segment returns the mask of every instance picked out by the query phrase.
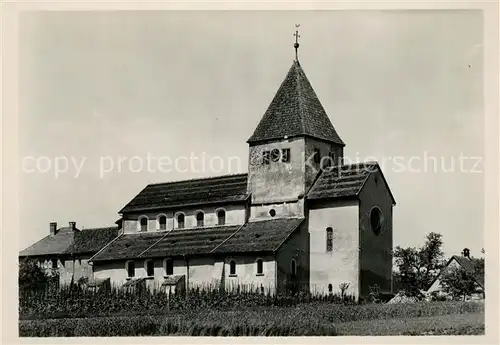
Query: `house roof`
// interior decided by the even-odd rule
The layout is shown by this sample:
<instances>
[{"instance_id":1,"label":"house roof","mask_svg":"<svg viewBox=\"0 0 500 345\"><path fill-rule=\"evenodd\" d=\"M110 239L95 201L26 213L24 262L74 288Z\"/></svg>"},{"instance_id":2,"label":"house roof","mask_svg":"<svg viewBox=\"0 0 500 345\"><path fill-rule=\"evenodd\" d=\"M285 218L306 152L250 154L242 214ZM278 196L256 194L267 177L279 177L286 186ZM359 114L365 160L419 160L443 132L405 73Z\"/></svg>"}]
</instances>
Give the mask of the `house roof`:
<instances>
[{"instance_id":1,"label":"house roof","mask_svg":"<svg viewBox=\"0 0 500 345\"><path fill-rule=\"evenodd\" d=\"M286 136L290 137L299 136L308 136L336 143L341 145L345 145L337 133L298 61L294 61L290 69L275 96L254 132L247 142L252 143L278 139L282 139Z\"/></svg>"},{"instance_id":2,"label":"house roof","mask_svg":"<svg viewBox=\"0 0 500 345\"><path fill-rule=\"evenodd\" d=\"M288 237L303 222L304 218L285 218L278 219L249 222L244 225L240 230L236 232L222 244L214 250L214 253L249 252L269 252L277 250L280 246Z\"/></svg>"},{"instance_id":3,"label":"house roof","mask_svg":"<svg viewBox=\"0 0 500 345\"><path fill-rule=\"evenodd\" d=\"M75 231L68 227L65 227L58 229L55 235L50 234L40 240L29 247L23 250L19 253L19 257L34 256L59 255L64 254L68 248L72 245Z\"/></svg>"},{"instance_id":4,"label":"house roof","mask_svg":"<svg viewBox=\"0 0 500 345\"><path fill-rule=\"evenodd\" d=\"M241 227L241 225L236 226L222 226L193 229L178 229L174 230L169 233L151 248L146 252L141 255L141 257L155 257L174 256L200 254L205 254L210 253Z\"/></svg>"},{"instance_id":5,"label":"house roof","mask_svg":"<svg viewBox=\"0 0 500 345\"><path fill-rule=\"evenodd\" d=\"M141 258L150 258L191 255L202 255L220 253L269 252L277 250L290 234L302 223L303 219L292 218L294 219L277 219L247 223L243 225L210 227L190 229L177 229L166 232L123 234L90 259L94 262Z\"/></svg>"},{"instance_id":6,"label":"house roof","mask_svg":"<svg viewBox=\"0 0 500 345\"><path fill-rule=\"evenodd\" d=\"M450 259L453 259L457 261L460 266L464 268L467 272L473 273L476 279L477 283L484 287L484 276L477 275L476 272L475 268L475 264L477 260L473 258L470 259L462 256L455 255Z\"/></svg>"},{"instance_id":7,"label":"house roof","mask_svg":"<svg viewBox=\"0 0 500 345\"><path fill-rule=\"evenodd\" d=\"M480 286L484 288L484 276L478 275L476 273L475 267L475 263L478 259L471 258L471 259L461 256L453 255L444 266L439 273L429 285L430 289L433 285L441 276L446 270L452 261L456 261L462 268L469 272L473 274L477 282Z\"/></svg>"},{"instance_id":8,"label":"house roof","mask_svg":"<svg viewBox=\"0 0 500 345\"><path fill-rule=\"evenodd\" d=\"M58 229L55 235L49 235L25 249L19 253L19 257L34 256L63 255L93 253L98 251L114 238L118 235L118 227L93 228L81 230L77 229L73 230L69 227L63 227Z\"/></svg>"},{"instance_id":9,"label":"house roof","mask_svg":"<svg viewBox=\"0 0 500 345\"><path fill-rule=\"evenodd\" d=\"M119 228L117 227L106 227L104 228L100 228L86 229L75 233L73 242L71 246L66 250L66 253L75 254L96 253L107 244L111 241L118 236Z\"/></svg>"},{"instance_id":10,"label":"house roof","mask_svg":"<svg viewBox=\"0 0 500 345\"><path fill-rule=\"evenodd\" d=\"M120 213L139 211L162 208L164 209L195 205L211 204L215 203L242 202L248 199L247 186L247 180L248 174L237 174L206 178L195 179L173 182L155 184L151 184L147 186L122 209Z\"/></svg>"},{"instance_id":11,"label":"house roof","mask_svg":"<svg viewBox=\"0 0 500 345\"><path fill-rule=\"evenodd\" d=\"M306 194L307 200L330 199L345 198L358 196L370 174L379 171L386 185L394 205L395 200L377 162L364 162L333 167L332 168L322 170L313 185Z\"/></svg>"}]
</instances>

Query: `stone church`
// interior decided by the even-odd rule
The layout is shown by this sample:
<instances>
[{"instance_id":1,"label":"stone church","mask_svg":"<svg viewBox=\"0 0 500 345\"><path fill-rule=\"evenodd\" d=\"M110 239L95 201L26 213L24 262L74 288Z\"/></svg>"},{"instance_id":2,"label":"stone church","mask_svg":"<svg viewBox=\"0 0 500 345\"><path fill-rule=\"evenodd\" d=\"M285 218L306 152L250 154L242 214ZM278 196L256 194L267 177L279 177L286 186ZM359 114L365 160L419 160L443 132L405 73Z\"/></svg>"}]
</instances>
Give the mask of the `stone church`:
<instances>
[{"instance_id":1,"label":"stone church","mask_svg":"<svg viewBox=\"0 0 500 345\"><path fill-rule=\"evenodd\" d=\"M316 293L337 293L342 282L349 284L346 293L359 297L367 295L373 286L378 286L380 291L391 291L392 280L393 208L395 201L384 175L376 162L344 164L343 157L345 144L337 133L297 59L295 59L275 96L254 132L248 140L248 173L148 185L119 211L121 218L116 236L94 249L94 254L84 258L93 280L109 279L113 285L128 286L141 282L154 289L168 286L180 288L202 286L227 287L246 286L256 289L278 292L307 290ZM25 250L20 256L30 256Z\"/></svg>"}]
</instances>

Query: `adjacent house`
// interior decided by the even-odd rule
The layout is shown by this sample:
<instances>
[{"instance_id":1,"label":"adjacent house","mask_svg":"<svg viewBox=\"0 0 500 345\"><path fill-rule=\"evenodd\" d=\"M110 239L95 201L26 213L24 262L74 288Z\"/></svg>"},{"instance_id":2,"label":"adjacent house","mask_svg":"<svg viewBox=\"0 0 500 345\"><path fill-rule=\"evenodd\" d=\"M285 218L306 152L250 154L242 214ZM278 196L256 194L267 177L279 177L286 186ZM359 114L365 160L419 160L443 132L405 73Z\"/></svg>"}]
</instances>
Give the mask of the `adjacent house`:
<instances>
[{"instance_id":1,"label":"adjacent house","mask_svg":"<svg viewBox=\"0 0 500 345\"><path fill-rule=\"evenodd\" d=\"M441 271L431 284L426 293L434 293L440 295L446 296L446 294L443 290L441 283L441 278L448 270L458 268L463 269L467 271L472 274L475 278L475 282L477 287L477 292L472 294L470 299L475 300L484 299L485 293L484 284L484 274L477 273L476 266L478 260L471 257L469 249L465 248L462 252L462 256L456 255L452 256L447 262Z\"/></svg>"},{"instance_id":2,"label":"adjacent house","mask_svg":"<svg viewBox=\"0 0 500 345\"><path fill-rule=\"evenodd\" d=\"M61 284L68 284L72 281L77 282L81 277L86 277L91 281L93 277L93 270L89 265L88 259L97 252L105 245L118 236L119 227L96 228L81 230L76 227L76 222L69 222L69 226L57 228L57 223L53 222L49 226L49 234L45 237L19 253L19 259L22 260L28 258L36 260L40 266L50 274L59 274Z\"/></svg>"}]
</instances>

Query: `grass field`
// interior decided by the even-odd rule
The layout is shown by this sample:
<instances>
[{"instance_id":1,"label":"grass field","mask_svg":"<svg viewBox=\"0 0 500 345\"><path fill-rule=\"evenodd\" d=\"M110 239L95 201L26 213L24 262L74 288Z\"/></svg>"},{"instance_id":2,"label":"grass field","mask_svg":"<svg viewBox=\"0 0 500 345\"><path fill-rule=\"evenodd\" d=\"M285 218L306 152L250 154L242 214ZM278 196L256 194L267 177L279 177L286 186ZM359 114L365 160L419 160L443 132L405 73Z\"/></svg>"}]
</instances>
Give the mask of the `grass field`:
<instances>
[{"instance_id":1,"label":"grass field","mask_svg":"<svg viewBox=\"0 0 500 345\"><path fill-rule=\"evenodd\" d=\"M379 320L357 321L336 324L337 335L352 335L361 336L390 335L484 335L485 330L484 317L484 313L473 313L469 314L459 314L439 316L410 318Z\"/></svg>"},{"instance_id":2,"label":"grass field","mask_svg":"<svg viewBox=\"0 0 500 345\"><path fill-rule=\"evenodd\" d=\"M311 304L292 307L261 307L233 310L199 310L195 312L180 312L158 315L114 316L109 317L20 320L19 327L20 336L52 337L63 336L154 336L177 335L206 336L292 336L313 335L324 336L347 335L437 335L484 334L484 304L457 302L437 302L402 305L368 305L348 306L329 304Z\"/></svg>"}]
</instances>

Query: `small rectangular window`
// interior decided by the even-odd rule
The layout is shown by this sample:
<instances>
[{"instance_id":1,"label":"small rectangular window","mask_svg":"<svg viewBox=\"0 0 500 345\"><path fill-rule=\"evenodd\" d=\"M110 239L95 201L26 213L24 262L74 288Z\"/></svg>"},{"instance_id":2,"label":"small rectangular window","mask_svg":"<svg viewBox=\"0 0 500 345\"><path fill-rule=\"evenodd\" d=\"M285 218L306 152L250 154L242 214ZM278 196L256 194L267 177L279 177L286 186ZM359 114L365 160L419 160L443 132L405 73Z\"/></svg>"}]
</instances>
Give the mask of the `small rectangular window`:
<instances>
[{"instance_id":1,"label":"small rectangular window","mask_svg":"<svg viewBox=\"0 0 500 345\"><path fill-rule=\"evenodd\" d=\"M283 149L282 152L282 162L286 163L290 162L290 149Z\"/></svg>"},{"instance_id":2,"label":"small rectangular window","mask_svg":"<svg viewBox=\"0 0 500 345\"><path fill-rule=\"evenodd\" d=\"M165 263L165 271L166 275L173 275L173 268L174 268L173 264L173 260L171 259L167 259Z\"/></svg>"},{"instance_id":3,"label":"small rectangular window","mask_svg":"<svg viewBox=\"0 0 500 345\"><path fill-rule=\"evenodd\" d=\"M230 263L230 270L229 274L232 275L236 275L236 264L234 260L231 260Z\"/></svg>"},{"instance_id":4,"label":"small rectangular window","mask_svg":"<svg viewBox=\"0 0 500 345\"><path fill-rule=\"evenodd\" d=\"M270 162L270 151L263 151L262 162L263 164L268 165Z\"/></svg>"},{"instance_id":5,"label":"small rectangular window","mask_svg":"<svg viewBox=\"0 0 500 345\"><path fill-rule=\"evenodd\" d=\"M150 260L146 263L147 276L152 277L150 276L154 276L154 261Z\"/></svg>"},{"instance_id":6,"label":"small rectangular window","mask_svg":"<svg viewBox=\"0 0 500 345\"><path fill-rule=\"evenodd\" d=\"M58 260L56 259L51 259L51 268L56 269L58 268Z\"/></svg>"},{"instance_id":7,"label":"small rectangular window","mask_svg":"<svg viewBox=\"0 0 500 345\"><path fill-rule=\"evenodd\" d=\"M131 278L135 276L135 266L134 262L128 262L127 269L127 273L129 278Z\"/></svg>"},{"instance_id":8,"label":"small rectangular window","mask_svg":"<svg viewBox=\"0 0 500 345\"><path fill-rule=\"evenodd\" d=\"M262 259L258 259L257 262L257 274L259 275L263 274L263 261Z\"/></svg>"}]
</instances>

